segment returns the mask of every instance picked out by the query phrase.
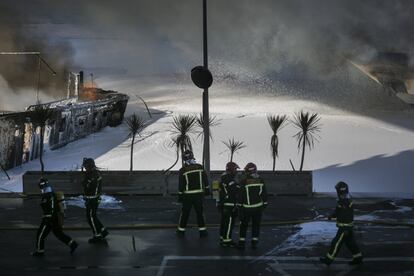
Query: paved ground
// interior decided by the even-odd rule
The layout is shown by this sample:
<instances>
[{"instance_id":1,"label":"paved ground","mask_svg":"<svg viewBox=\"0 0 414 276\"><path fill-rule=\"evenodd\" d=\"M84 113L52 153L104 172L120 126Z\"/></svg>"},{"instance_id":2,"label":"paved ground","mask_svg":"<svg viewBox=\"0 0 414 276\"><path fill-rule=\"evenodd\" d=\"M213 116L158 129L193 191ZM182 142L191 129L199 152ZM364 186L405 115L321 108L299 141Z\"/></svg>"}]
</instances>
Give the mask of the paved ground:
<instances>
[{"instance_id":1,"label":"paved ground","mask_svg":"<svg viewBox=\"0 0 414 276\"><path fill-rule=\"evenodd\" d=\"M318 257L325 253L335 232L334 223L316 219L320 219L336 201L332 198L272 198L264 220L267 225L262 228L260 247L256 251L248 248L244 251L230 248L220 248L217 243L218 237L216 224L219 219L213 201L206 201L206 215L210 225L208 238L199 240L196 229L188 229L185 239L175 237L173 226L178 216L178 206L173 198L149 197L122 197L122 203L117 203L100 212L101 219L110 229L110 235L106 244L91 245L86 242L91 234L86 225L82 208L70 206L67 211L66 232L78 241L80 246L73 257L66 248L51 233L46 242L46 256L42 258L33 258L29 254L33 247L36 228L39 221L40 212L38 207L39 199L0 198L0 275L143 275L160 276L183 275L277 275L414 275L414 228L410 224L410 220L413 216L413 201L409 200L360 199L356 200L357 215L363 218L376 218L372 222L362 221L356 225L356 235L366 259L363 266L352 268L346 264L350 256L346 249L341 250L338 260L329 268L318 263ZM288 221L303 220L302 224L289 224Z\"/></svg>"}]
</instances>

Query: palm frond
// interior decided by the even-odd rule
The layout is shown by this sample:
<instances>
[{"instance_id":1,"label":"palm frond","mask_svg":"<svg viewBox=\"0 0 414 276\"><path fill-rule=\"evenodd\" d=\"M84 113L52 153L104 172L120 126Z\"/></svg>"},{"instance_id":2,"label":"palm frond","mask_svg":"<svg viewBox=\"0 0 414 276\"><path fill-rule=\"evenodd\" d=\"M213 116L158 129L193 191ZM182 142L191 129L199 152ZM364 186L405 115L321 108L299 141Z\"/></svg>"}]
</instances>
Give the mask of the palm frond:
<instances>
[{"instance_id":1,"label":"palm frond","mask_svg":"<svg viewBox=\"0 0 414 276\"><path fill-rule=\"evenodd\" d=\"M268 122L271 128L274 135L277 135L278 131L283 128L286 124L287 120L287 116L285 115L280 115L274 116L276 115L271 115L267 117Z\"/></svg>"},{"instance_id":2,"label":"palm frond","mask_svg":"<svg viewBox=\"0 0 414 276\"><path fill-rule=\"evenodd\" d=\"M273 134L271 138L270 148L271 150L271 155L273 159L273 171L275 170L275 166L276 160L279 154L278 147L279 149L279 141L278 132L286 125L287 121L287 116L285 115L276 115L278 116L272 115L268 115L267 118L270 127L271 127Z\"/></svg>"},{"instance_id":3,"label":"palm frond","mask_svg":"<svg viewBox=\"0 0 414 276\"><path fill-rule=\"evenodd\" d=\"M38 126L43 127L54 117L55 113L54 109L50 108L50 106L48 105L44 105L40 104L35 106L34 107L31 111L30 110L29 117L33 125L37 127Z\"/></svg>"},{"instance_id":4,"label":"palm frond","mask_svg":"<svg viewBox=\"0 0 414 276\"><path fill-rule=\"evenodd\" d=\"M204 133L204 118L202 113L201 112L197 118L196 116L196 120L195 123L198 129L197 134L197 138L201 137ZM209 135L211 140L212 138L212 133L210 128L221 124L221 120L219 118L218 120L216 116L213 116L209 117Z\"/></svg>"},{"instance_id":5,"label":"palm frond","mask_svg":"<svg viewBox=\"0 0 414 276\"><path fill-rule=\"evenodd\" d=\"M233 138L231 139L230 139L226 142L223 141L223 142L227 148L231 153L234 153L239 150L246 147L245 143L242 141L237 141Z\"/></svg>"},{"instance_id":6,"label":"palm frond","mask_svg":"<svg viewBox=\"0 0 414 276\"><path fill-rule=\"evenodd\" d=\"M194 116L188 115L181 115L173 117L173 121L172 125L173 129L171 132L172 132L174 136L172 138L172 144L170 145L175 146L180 148L183 150L188 150L186 149L192 150L192 144L190 134L195 132L194 131L194 127L196 118Z\"/></svg>"},{"instance_id":7,"label":"palm frond","mask_svg":"<svg viewBox=\"0 0 414 276\"><path fill-rule=\"evenodd\" d=\"M126 124L129 132L128 137L132 137L139 133L145 128L146 124L144 120L139 116L134 113L133 115L129 116L126 120Z\"/></svg>"},{"instance_id":8,"label":"palm frond","mask_svg":"<svg viewBox=\"0 0 414 276\"><path fill-rule=\"evenodd\" d=\"M297 138L298 144L298 148L300 148L304 140L306 145L311 149L314 147L315 142L319 141L318 133L320 132L321 127L320 120L320 116L316 113L311 114L308 112L301 111L301 112L296 113L292 122L294 127L298 129L297 133L293 137Z\"/></svg>"},{"instance_id":9,"label":"palm frond","mask_svg":"<svg viewBox=\"0 0 414 276\"><path fill-rule=\"evenodd\" d=\"M194 131L194 126L196 118L194 116L190 115L180 115L178 116L174 116L173 119L173 128L172 132L176 134L186 134L193 133Z\"/></svg>"}]
</instances>

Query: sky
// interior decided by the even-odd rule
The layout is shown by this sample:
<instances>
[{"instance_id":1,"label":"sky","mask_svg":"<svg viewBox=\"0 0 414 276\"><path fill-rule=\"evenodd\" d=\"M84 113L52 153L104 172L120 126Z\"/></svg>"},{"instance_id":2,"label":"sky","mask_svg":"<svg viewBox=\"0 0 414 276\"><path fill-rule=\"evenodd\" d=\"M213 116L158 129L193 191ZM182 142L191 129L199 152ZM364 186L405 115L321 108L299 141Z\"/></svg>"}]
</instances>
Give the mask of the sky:
<instances>
[{"instance_id":1,"label":"sky","mask_svg":"<svg viewBox=\"0 0 414 276\"><path fill-rule=\"evenodd\" d=\"M208 0L209 56L209 65L216 79L234 79L250 82L264 80L270 83L275 80L318 80L335 79L348 74L347 59L367 61L379 51L403 51L411 54L414 37L412 30L414 6L413 1L305 0L279 1L271 0ZM0 51L38 50L59 74L54 78L44 67L41 71L41 88L47 94L64 93L67 72L81 69L94 73L97 79L110 75L131 77L188 73L192 67L202 64L202 1L188 0L120 0L116 1L102 0L79 1L29 0L22 1L2 0L0 4ZM10 57L2 56L0 64L0 81L5 91L17 92L22 89L35 87L37 77L37 60L33 57Z\"/></svg>"}]
</instances>

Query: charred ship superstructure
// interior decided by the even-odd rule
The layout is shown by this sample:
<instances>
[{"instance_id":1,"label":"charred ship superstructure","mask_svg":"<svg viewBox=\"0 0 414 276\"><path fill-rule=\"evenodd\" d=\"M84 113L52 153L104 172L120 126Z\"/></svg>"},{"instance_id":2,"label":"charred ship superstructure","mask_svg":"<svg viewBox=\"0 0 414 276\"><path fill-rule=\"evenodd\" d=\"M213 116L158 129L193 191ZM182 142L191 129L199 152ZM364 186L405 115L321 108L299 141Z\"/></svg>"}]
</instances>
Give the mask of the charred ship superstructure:
<instances>
[{"instance_id":1,"label":"charred ship superstructure","mask_svg":"<svg viewBox=\"0 0 414 276\"><path fill-rule=\"evenodd\" d=\"M127 95L119 93L115 91L101 89L93 86L85 86L83 80L83 71L78 74L71 74L69 80L67 98L63 100L41 104L46 105L54 111L53 119L49 121L45 133L44 148L53 150L62 147L71 142L98 131L106 126L115 127L122 123L129 98ZM27 111L21 112L12 112L0 113L0 162L7 170L26 162L38 158L40 146L40 127L35 128L30 121L30 112L32 112L36 105L28 106Z\"/></svg>"},{"instance_id":2,"label":"charred ship superstructure","mask_svg":"<svg viewBox=\"0 0 414 276\"><path fill-rule=\"evenodd\" d=\"M352 61L350 62L369 77L380 85L391 94L394 94L407 104L414 105L414 69L410 63L410 57L407 53L399 52L380 52L369 61L364 63Z\"/></svg>"}]
</instances>

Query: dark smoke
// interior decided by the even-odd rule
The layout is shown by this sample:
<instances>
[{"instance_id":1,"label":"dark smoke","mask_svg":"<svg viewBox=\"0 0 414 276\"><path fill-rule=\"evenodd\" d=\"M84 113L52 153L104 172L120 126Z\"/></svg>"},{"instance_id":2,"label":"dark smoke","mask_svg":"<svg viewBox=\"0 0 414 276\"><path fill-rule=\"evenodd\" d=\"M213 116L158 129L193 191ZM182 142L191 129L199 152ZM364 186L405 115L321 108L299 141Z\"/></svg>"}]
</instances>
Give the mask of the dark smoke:
<instances>
[{"instance_id":1,"label":"dark smoke","mask_svg":"<svg viewBox=\"0 0 414 276\"><path fill-rule=\"evenodd\" d=\"M337 69L342 70L348 59L368 60L379 51L403 51L411 54L414 43L413 24L414 2L407 0L386 1L370 0L292 0L288 1L276 0L208 0L209 24L209 44L210 62L224 74L232 73L241 76L246 72L258 76L281 72L291 78L318 77L334 73ZM118 40L97 42L103 48L113 46L129 58L120 57L109 51L101 50L107 60L116 66L125 66L131 72L151 71L151 73L187 71L190 66L201 63L202 40L201 11L201 0L158 0L122 1L70 1L77 10L76 17L79 23L94 33Z\"/></svg>"},{"instance_id":2,"label":"dark smoke","mask_svg":"<svg viewBox=\"0 0 414 276\"><path fill-rule=\"evenodd\" d=\"M31 15L32 11L29 7L24 8L19 6L23 3L19 3L13 4L6 1L0 3L0 52L17 52L19 51L40 52L43 59L56 71L57 75L55 76L48 70L46 66L42 63L40 67L40 79L39 76L39 61L36 55L19 56L13 55L0 55L0 74L7 83L9 89L2 88L4 94L6 90L18 91L23 89L27 91L32 90L36 91L39 85L41 92L57 97L61 97L66 93L67 77L70 68L74 66L73 58L74 54L74 50L67 41L58 41L46 33L39 33Z\"/></svg>"},{"instance_id":3,"label":"dark smoke","mask_svg":"<svg viewBox=\"0 0 414 276\"><path fill-rule=\"evenodd\" d=\"M347 83L367 78L352 78L356 74L347 72L350 66L347 60L368 61L380 51L401 51L413 55L414 35L412 28L414 24L414 2L409 0L288 0L208 0L209 46L210 65L216 80L233 80L269 86L271 91L273 83L294 82L298 80L313 81L329 82L329 91L339 83L347 89ZM47 0L34 0L20 1L2 0L0 16L0 45L7 49L31 50L38 48L45 53L45 58L58 70L63 71L73 65L73 57L80 68L108 68L107 72L113 71L124 72L131 77L138 75L188 73L193 66L202 64L202 47L201 0L82 0L63 1ZM1 57L0 72L13 87L33 86L35 78L36 59L12 60ZM58 79L51 78L44 69L42 75L43 86L49 85L49 91L61 91L65 86L65 74L59 73ZM99 74L104 75L106 70L101 70ZM348 97L345 92L340 97Z\"/></svg>"}]
</instances>

